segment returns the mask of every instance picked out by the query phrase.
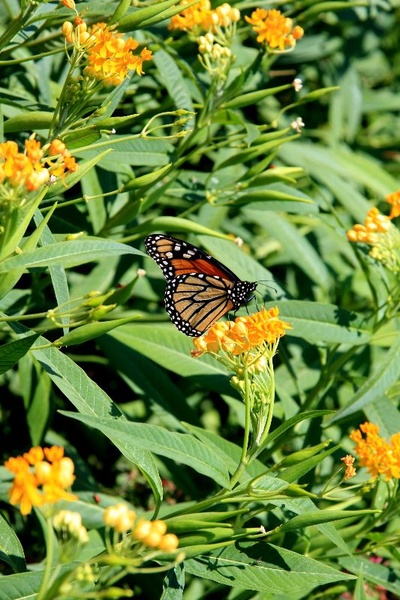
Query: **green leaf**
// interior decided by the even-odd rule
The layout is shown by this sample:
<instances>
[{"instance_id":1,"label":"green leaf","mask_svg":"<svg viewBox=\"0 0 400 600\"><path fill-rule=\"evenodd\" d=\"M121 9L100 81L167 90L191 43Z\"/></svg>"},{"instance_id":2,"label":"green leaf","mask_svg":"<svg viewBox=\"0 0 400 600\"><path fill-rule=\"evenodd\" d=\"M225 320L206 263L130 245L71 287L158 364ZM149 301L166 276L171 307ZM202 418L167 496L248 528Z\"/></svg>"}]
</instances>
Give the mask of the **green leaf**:
<instances>
[{"instance_id":1,"label":"green leaf","mask_svg":"<svg viewBox=\"0 0 400 600\"><path fill-rule=\"evenodd\" d=\"M176 565L171 569L167 573L164 579L163 584L163 590L161 595L160 600L179 600L183 599L183 594L185 587L185 573L184 562Z\"/></svg>"},{"instance_id":2,"label":"green leaf","mask_svg":"<svg viewBox=\"0 0 400 600\"><path fill-rule=\"evenodd\" d=\"M71 241L58 242L44 246L35 250L22 253L7 259L0 263L0 273L6 273L12 270L24 268L47 267L51 265L61 265L65 267L72 267L103 258L108 258L126 254L130 254L143 256L143 252L124 244L99 238L89 238L81 238Z\"/></svg>"},{"instance_id":3,"label":"green leaf","mask_svg":"<svg viewBox=\"0 0 400 600\"><path fill-rule=\"evenodd\" d=\"M122 419L122 415L118 408L101 388L91 380L84 370L74 363L71 359L55 348L32 349L35 356L55 384L81 413L100 416L109 415L115 415ZM138 448L126 447L116 437L111 440L127 459L134 463L145 476L151 486L157 503L162 499L162 485L154 459L151 454ZM25 330L22 326L14 323L13 328L20 333ZM36 345L42 345L49 342L44 338L39 338Z\"/></svg>"},{"instance_id":4,"label":"green leaf","mask_svg":"<svg viewBox=\"0 0 400 600\"><path fill-rule=\"evenodd\" d=\"M398 408L394 406L393 402L385 395L382 395L377 398L372 403L367 405L364 409L365 414L369 422L379 425L380 430L380 435L388 440L391 436L400 431L400 413Z\"/></svg>"},{"instance_id":5,"label":"green leaf","mask_svg":"<svg viewBox=\"0 0 400 600\"><path fill-rule=\"evenodd\" d=\"M184 109L194 113L194 109L189 89L182 75L182 73L172 56L164 50L161 49L154 53L154 61L158 69L160 78L163 82L167 90L177 109ZM185 129L189 129L194 126L192 119L185 124Z\"/></svg>"},{"instance_id":6,"label":"green leaf","mask_svg":"<svg viewBox=\"0 0 400 600\"><path fill-rule=\"evenodd\" d=\"M288 258L295 264L315 283L323 288L328 289L332 284L332 280L327 267L314 247L287 219L278 214L270 213L267 218L259 221L261 228L266 231L274 238L279 241Z\"/></svg>"},{"instance_id":7,"label":"green leaf","mask_svg":"<svg viewBox=\"0 0 400 600\"><path fill-rule=\"evenodd\" d=\"M26 566L23 548L18 537L13 529L2 514L0 512L0 559L11 567L15 573L26 571ZM0 585L0 599L1 597L1 583ZM4 576L0 580L4 580Z\"/></svg>"},{"instance_id":8,"label":"green leaf","mask_svg":"<svg viewBox=\"0 0 400 600\"><path fill-rule=\"evenodd\" d=\"M317 586L335 582L353 580L354 576L341 572L316 560L301 555L286 549L263 542L253 544L248 542L239 542L234 546L212 553L208 556L201 556L185 561L186 570L193 575L232 587L236 587L275 594L291 594L300 592L305 595Z\"/></svg>"},{"instance_id":9,"label":"green leaf","mask_svg":"<svg viewBox=\"0 0 400 600\"><path fill-rule=\"evenodd\" d=\"M290 300L273 303L267 303L265 307L279 306L280 318L290 323L294 329L286 330L286 335L303 338L310 342L322 343L339 343L361 345L365 344L371 339L371 332L367 327L365 320L362 316L334 305L305 301Z\"/></svg>"},{"instance_id":10,"label":"green leaf","mask_svg":"<svg viewBox=\"0 0 400 600\"><path fill-rule=\"evenodd\" d=\"M350 148L342 144L331 149L325 148L319 144L313 144L298 141L294 143L285 144L278 153L288 164L302 166L318 181L326 176L326 173L332 173L338 176L343 180L357 183L369 189L381 199L398 188L398 182L378 161L368 156L353 152Z\"/></svg>"},{"instance_id":11,"label":"green leaf","mask_svg":"<svg viewBox=\"0 0 400 600\"><path fill-rule=\"evenodd\" d=\"M54 292L58 305L66 305L69 301L69 290L66 273L64 269L61 265L54 265L49 267L49 270L52 281ZM39 233L42 245L46 245L55 243L54 237L50 229L47 224L57 205L54 205L53 209L48 212L44 219L39 209L35 211L34 220L37 228L35 233ZM66 333L69 320L66 316L61 316L61 322L67 326L64 329L64 333ZM23 247L23 251L25 252L32 249L27 243Z\"/></svg>"},{"instance_id":12,"label":"green leaf","mask_svg":"<svg viewBox=\"0 0 400 600\"><path fill-rule=\"evenodd\" d=\"M352 415L361 410L369 404L377 400L380 396L384 395L388 388L396 382L400 376L400 362L399 358L400 352L400 336L398 336L389 351L383 355L380 361L375 363L375 368L372 374L355 393L350 404L340 410L328 421L327 426L341 419L346 418L350 415Z\"/></svg>"},{"instance_id":13,"label":"green leaf","mask_svg":"<svg viewBox=\"0 0 400 600\"><path fill-rule=\"evenodd\" d=\"M34 572L21 573L9 575L5 577L0 577L0 600L35 600L37 596L43 576L43 571L32 571Z\"/></svg>"},{"instance_id":14,"label":"green leaf","mask_svg":"<svg viewBox=\"0 0 400 600\"><path fill-rule=\"evenodd\" d=\"M153 360L161 366L182 376L209 375L226 375L227 371L216 362L209 359L196 359L190 356L190 350L194 348L192 340L180 332L171 324L134 324L121 327L109 334L114 338L129 348L133 349Z\"/></svg>"},{"instance_id":15,"label":"green leaf","mask_svg":"<svg viewBox=\"0 0 400 600\"><path fill-rule=\"evenodd\" d=\"M339 561L340 565L351 573L358 574L362 568L364 580L381 587L399 597L400 597L400 569L373 562L367 558L359 557L355 558L339 557Z\"/></svg>"},{"instance_id":16,"label":"green leaf","mask_svg":"<svg viewBox=\"0 0 400 600\"><path fill-rule=\"evenodd\" d=\"M114 173L118 168L119 165L126 165L152 167L160 167L168 164L171 161L169 157L173 150L173 146L169 140L146 138L141 138L135 135L129 140L129 136L115 135L106 140L102 140L85 148L81 148L76 151L76 156L93 157L83 164L92 163L99 155L99 148L109 148L100 155L100 159L96 160L96 164L101 159L101 167ZM80 171L81 166L74 175Z\"/></svg>"},{"instance_id":17,"label":"green leaf","mask_svg":"<svg viewBox=\"0 0 400 600\"><path fill-rule=\"evenodd\" d=\"M169 458L179 463L186 464L198 472L209 477L225 488L229 484L228 473L222 461L202 443L189 434L170 432L159 426L142 423L127 422L119 418L101 418L60 411L65 415L84 423L101 431L110 438L116 438L127 447L137 447Z\"/></svg>"},{"instance_id":18,"label":"green leaf","mask_svg":"<svg viewBox=\"0 0 400 600\"><path fill-rule=\"evenodd\" d=\"M0 374L4 373L13 367L28 351L40 335L35 333L24 338L16 340L0 346Z\"/></svg>"}]
</instances>

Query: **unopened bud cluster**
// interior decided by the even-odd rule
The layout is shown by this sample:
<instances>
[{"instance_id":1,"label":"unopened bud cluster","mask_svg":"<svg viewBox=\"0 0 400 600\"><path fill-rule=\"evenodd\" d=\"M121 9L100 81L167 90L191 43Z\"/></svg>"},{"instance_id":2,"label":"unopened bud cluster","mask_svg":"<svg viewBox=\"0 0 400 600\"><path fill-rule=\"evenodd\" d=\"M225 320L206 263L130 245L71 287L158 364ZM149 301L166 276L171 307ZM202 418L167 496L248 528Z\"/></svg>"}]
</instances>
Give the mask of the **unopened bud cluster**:
<instances>
[{"instance_id":1,"label":"unopened bud cluster","mask_svg":"<svg viewBox=\"0 0 400 600\"><path fill-rule=\"evenodd\" d=\"M176 535L167 533L167 526L165 522L161 520L156 520L152 521L143 519L137 519L136 513L125 505L121 503L116 505L110 506L105 510L104 519L106 525L112 528L119 533L132 532L132 538L136 541L140 542L148 548L160 550L164 552L171 552L176 550L179 542Z\"/></svg>"}]
</instances>

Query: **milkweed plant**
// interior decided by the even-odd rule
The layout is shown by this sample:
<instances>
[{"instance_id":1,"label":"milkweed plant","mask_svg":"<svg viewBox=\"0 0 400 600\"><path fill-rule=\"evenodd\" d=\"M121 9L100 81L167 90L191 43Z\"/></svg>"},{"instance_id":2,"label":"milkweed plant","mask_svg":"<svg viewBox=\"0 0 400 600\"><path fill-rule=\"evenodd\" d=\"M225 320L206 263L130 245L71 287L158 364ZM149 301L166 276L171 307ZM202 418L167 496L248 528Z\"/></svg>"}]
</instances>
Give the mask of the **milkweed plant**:
<instances>
[{"instance_id":1,"label":"milkweed plant","mask_svg":"<svg viewBox=\"0 0 400 600\"><path fill-rule=\"evenodd\" d=\"M400 390L400 195L398 151L398 72L392 67L400 58L397 42L398 14L390 1L274 2L187 0L44 1L3 2L0 17L1 134L0 147L0 211L1 429L0 598L50 600L117 598L174 598L387 599L400 597L400 416L398 406ZM154 231L169 234L203 248L244 280L257 282L257 290L246 306L213 324L203 335L192 338L173 327L163 305L165 282L159 269L144 251L143 239Z\"/></svg>"}]
</instances>

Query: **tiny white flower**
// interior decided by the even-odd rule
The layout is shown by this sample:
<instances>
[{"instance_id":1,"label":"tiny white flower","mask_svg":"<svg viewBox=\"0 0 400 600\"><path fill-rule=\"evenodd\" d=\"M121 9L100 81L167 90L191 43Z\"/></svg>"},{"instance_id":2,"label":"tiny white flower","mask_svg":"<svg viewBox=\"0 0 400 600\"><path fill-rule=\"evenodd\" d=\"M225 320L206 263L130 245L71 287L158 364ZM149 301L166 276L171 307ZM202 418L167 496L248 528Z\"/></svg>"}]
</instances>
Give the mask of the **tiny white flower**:
<instances>
[{"instance_id":1,"label":"tiny white flower","mask_svg":"<svg viewBox=\"0 0 400 600\"><path fill-rule=\"evenodd\" d=\"M295 78L293 81L293 86L295 91L298 92L303 88L303 83L301 79L299 78Z\"/></svg>"},{"instance_id":2,"label":"tiny white flower","mask_svg":"<svg viewBox=\"0 0 400 600\"><path fill-rule=\"evenodd\" d=\"M291 122L290 127L298 133L301 133L303 127L305 127L305 125L301 117L298 117L298 118Z\"/></svg>"}]
</instances>

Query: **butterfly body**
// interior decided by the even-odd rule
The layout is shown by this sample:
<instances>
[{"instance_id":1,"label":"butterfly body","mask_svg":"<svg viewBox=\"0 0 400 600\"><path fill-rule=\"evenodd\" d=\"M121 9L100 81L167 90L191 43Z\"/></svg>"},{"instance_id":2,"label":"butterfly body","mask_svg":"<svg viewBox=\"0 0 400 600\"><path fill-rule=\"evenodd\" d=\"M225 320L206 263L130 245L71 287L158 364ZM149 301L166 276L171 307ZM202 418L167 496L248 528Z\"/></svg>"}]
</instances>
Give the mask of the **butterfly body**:
<instances>
[{"instance_id":1,"label":"butterfly body","mask_svg":"<svg viewBox=\"0 0 400 600\"><path fill-rule=\"evenodd\" d=\"M188 336L197 337L201 335L225 314L230 311L236 311L250 300L252 294L258 283L242 281L224 265L211 256L191 244L175 238L159 234L151 234L145 240L145 245L148 253L160 267L166 279L167 283L164 299L166 309L176 327Z\"/></svg>"}]
</instances>

